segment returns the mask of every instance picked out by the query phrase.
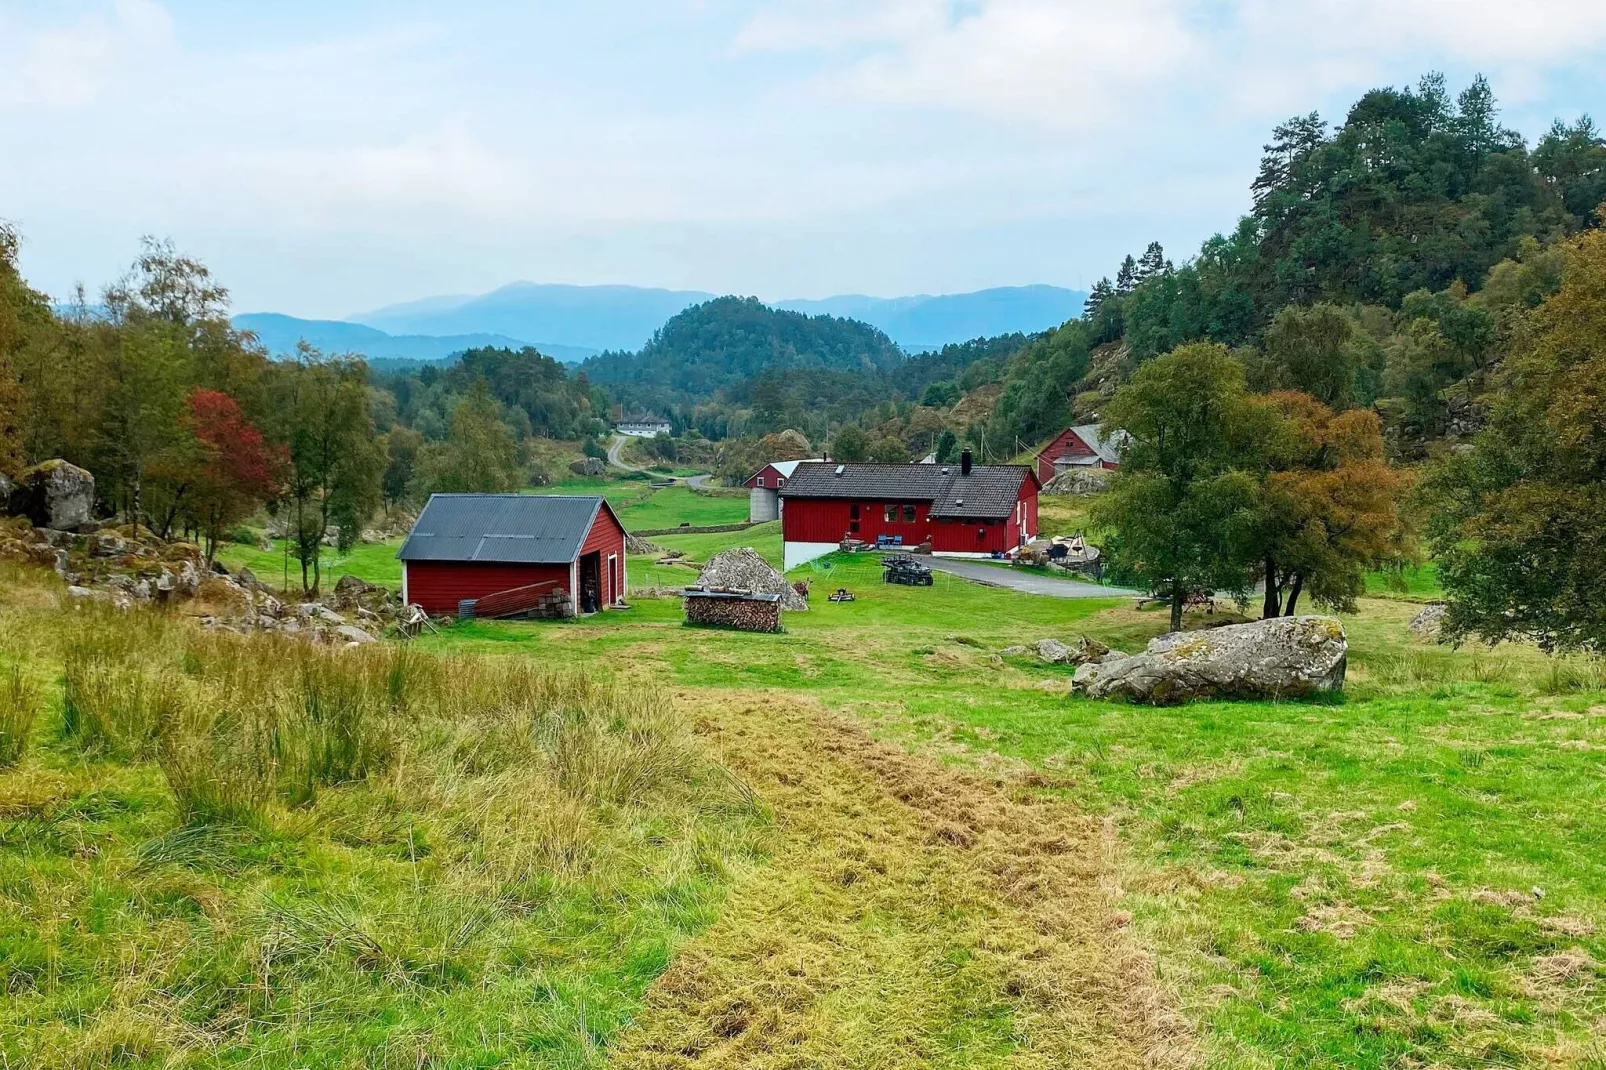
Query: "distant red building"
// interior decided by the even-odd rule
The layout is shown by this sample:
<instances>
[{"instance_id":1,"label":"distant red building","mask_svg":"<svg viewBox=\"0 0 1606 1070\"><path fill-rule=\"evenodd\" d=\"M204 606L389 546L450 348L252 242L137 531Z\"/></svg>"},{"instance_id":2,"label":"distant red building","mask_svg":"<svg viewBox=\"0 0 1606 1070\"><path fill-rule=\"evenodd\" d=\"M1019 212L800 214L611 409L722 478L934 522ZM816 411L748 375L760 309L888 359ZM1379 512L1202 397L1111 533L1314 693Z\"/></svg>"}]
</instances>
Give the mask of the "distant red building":
<instances>
[{"instance_id":1,"label":"distant red building","mask_svg":"<svg viewBox=\"0 0 1606 1070\"><path fill-rule=\"evenodd\" d=\"M570 594L574 613L608 608L623 601L627 587L625 529L604 498L506 494L433 494L397 555L403 564L403 598L436 615L456 615L460 603L519 589L535 596L561 590Z\"/></svg>"},{"instance_id":2,"label":"distant red building","mask_svg":"<svg viewBox=\"0 0 1606 1070\"><path fill-rule=\"evenodd\" d=\"M1065 429L1037 454L1034 466L1039 483L1045 484L1056 475L1074 468L1092 468L1117 469L1120 462L1120 449L1125 443L1125 432L1116 432L1108 436L1102 435L1099 424L1086 424Z\"/></svg>"},{"instance_id":3,"label":"distant red building","mask_svg":"<svg viewBox=\"0 0 1606 1070\"><path fill-rule=\"evenodd\" d=\"M743 485L750 490L750 523L761 523L778 519L781 513L780 492L799 464L816 462L801 460L770 462L747 479Z\"/></svg>"},{"instance_id":4,"label":"distant red building","mask_svg":"<svg viewBox=\"0 0 1606 1070\"><path fill-rule=\"evenodd\" d=\"M784 567L789 569L833 551L849 536L873 545L884 536L910 548L929 542L934 554L983 557L1015 550L1037 534L1039 483L1029 466L973 466L968 450L957 465L913 464L837 464L829 462L803 462L797 466L779 496L785 503L782 519Z\"/></svg>"}]
</instances>

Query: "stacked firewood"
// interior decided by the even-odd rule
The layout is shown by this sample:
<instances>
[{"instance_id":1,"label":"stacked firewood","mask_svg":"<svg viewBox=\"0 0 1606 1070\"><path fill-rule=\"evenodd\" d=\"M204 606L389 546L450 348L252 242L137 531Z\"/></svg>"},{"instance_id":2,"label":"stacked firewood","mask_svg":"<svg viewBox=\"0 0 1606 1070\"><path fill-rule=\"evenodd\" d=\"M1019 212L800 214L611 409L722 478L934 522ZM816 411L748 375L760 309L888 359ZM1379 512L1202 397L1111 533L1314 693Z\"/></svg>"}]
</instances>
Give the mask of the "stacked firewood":
<instances>
[{"instance_id":1,"label":"stacked firewood","mask_svg":"<svg viewBox=\"0 0 1606 1070\"><path fill-rule=\"evenodd\" d=\"M779 600L773 596L755 596L731 592L688 592L684 600L687 623L696 625L726 627L744 631L763 633L775 633L781 631L781 609Z\"/></svg>"}]
</instances>

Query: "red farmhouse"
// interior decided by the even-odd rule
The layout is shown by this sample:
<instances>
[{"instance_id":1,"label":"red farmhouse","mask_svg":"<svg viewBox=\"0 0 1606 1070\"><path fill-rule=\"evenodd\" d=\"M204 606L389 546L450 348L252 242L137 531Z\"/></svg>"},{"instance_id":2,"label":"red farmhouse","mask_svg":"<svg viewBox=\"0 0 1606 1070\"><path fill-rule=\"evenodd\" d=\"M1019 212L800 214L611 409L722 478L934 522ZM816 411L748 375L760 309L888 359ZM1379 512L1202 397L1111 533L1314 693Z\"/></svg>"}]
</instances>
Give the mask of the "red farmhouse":
<instances>
[{"instance_id":1,"label":"red farmhouse","mask_svg":"<svg viewBox=\"0 0 1606 1070\"><path fill-rule=\"evenodd\" d=\"M1124 432L1116 432L1108 436L1103 435L1097 423L1066 428L1037 454L1035 466L1038 481L1044 485L1056 475L1075 468L1093 468L1114 469L1119 467L1120 451L1126 437Z\"/></svg>"},{"instance_id":2,"label":"red farmhouse","mask_svg":"<svg viewBox=\"0 0 1606 1070\"><path fill-rule=\"evenodd\" d=\"M871 544L886 541L913 548L929 541L932 552L940 555L984 557L1013 550L1037 535L1039 483L1029 466L973 466L967 450L959 465L911 464L842 464L807 462L798 465L780 495L787 505L782 513L784 568L791 568L835 550L844 538L855 538Z\"/></svg>"},{"instance_id":3,"label":"red farmhouse","mask_svg":"<svg viewBox=\"0 0 1606 1070\"><path fill-rule=\"evenodd\" d=\"M514 602L564 590L571 596L572 613L595 611L622 602L627 584L624 528L604 498L505 494L436 494L431 497L397 555L403 563L403 598L433 614L456 615L460 602L518 590Z\"/></svg>"}]
</instances>

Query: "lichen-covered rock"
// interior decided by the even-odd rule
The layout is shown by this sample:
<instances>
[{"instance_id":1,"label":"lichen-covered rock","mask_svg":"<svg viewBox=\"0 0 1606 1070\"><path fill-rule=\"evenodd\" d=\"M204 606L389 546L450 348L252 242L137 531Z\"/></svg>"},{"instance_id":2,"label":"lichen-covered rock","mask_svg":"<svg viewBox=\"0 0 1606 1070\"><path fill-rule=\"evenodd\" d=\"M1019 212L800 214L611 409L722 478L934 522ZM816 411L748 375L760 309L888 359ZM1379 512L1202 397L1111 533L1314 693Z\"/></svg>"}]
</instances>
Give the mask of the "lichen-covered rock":
<instances>
[{"instance_id":1,"label":"lichen-covered rock","mask_svg":"<svg viewBox=\"0 0 1606 1070\"><path fill-rule=\"evenodd\" d=\"M1171 633L1151 641L1145 652L1129 657L1108 657L1082 666L1074 676L1074 686L1095 698L1122 697L1149 704L1171 704L1206 698L1277 698L1340 690L1343 686L1347 659L1347 640L1341 622L1327 616L1282 617L1198 632Z\"/></svg>"},{"instance_id":2,"label":"lichen-covered rock","mask_svg":"<svg viewBox=\"0 0 1606 1070\"><path fill-rule=\"evenodd\" d=\"M1071 660L1072 654L1072 648L1056 639L1046 638L1038 641L1035 645L1034 649L1039 660L1052 664L1062 664Z\"/></svg>"},{"instance_id":3,"label":"lichen-covered rock","mask_svg":"<svg viewBox=\"0 0 1606 1070\"><path fill-rule=\"evenodd\" d=\"M362 629L352 625L346 624L334 629L335 634L348 642L362 644L371 643L376 641L375 637Z\"/></svg>"},{"instance_id":4,"label":"lichen-covered rock","mask_svg":"<svg viewBox=\"0 0 1606 1070\"><path fill-rule=\"evenodd\" d=\"M22 472L7 497L8 512L27 517L36 527L60 530L71 530L89 522L95 495L95 478L87 471L63 460L50 460Z\"/></svg>"},{"instance_id":5,"label":"lichen-covered rock","mask_svg":"<svg viewBox=\"0 0 1606 1070\"><path fill-rule=\"evenodd\" d=\"M1101 468L1073 468L1055 475L1042 488L1041 493L1047 495L1081 496L1100 493L1106 489L1111 473Z\"/></svg>"},{"instance_id":6,"label":"lichen-covered rock","mask_svg":"<svg viewBox=\"0 0 1606 1070\"><path fill-rule=\"evenodd\" d=\"M37 527L64 530L70 530L90 522L90 513L95 505L95 478L78 466L64 461L46 461L22 472L6 497L8 512L27 517Z\"/></svg>"},{"instance_id":7,"label":"lichen-covered rock","mask_svg":"<svg viewBox=\"0 0 1606 1070\"><path fill-rule=\"evenodd\" d=\"M1418 637L1431 640L1437 640L1442 632L1444 620L1448 610L1448 605L1444 603L1429 603L1408 623L1408 629Z\"/></svg>"}]
</instances>

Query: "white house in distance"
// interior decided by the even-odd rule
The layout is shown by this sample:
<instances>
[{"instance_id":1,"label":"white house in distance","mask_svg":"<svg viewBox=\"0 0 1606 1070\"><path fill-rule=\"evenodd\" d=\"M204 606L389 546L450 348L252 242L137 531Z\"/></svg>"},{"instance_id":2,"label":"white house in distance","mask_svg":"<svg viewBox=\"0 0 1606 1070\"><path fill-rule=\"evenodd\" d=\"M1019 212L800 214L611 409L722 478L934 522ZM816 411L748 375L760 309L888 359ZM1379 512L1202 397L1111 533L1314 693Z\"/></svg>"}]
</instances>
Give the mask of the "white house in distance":
<instances>
[{"instance_id":1,"label":"white house in distance","mask_svg":"<svg viewBox=\"0 0 1606 1070\"><path fill-rule=\"evenodd\" d=\"M617 432L623 435L633 437L653 438L660 434L670 434L673 427L668 420L654 416L640 416L622 419L616 425Z\"/></svg>"}]
</instances>

